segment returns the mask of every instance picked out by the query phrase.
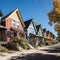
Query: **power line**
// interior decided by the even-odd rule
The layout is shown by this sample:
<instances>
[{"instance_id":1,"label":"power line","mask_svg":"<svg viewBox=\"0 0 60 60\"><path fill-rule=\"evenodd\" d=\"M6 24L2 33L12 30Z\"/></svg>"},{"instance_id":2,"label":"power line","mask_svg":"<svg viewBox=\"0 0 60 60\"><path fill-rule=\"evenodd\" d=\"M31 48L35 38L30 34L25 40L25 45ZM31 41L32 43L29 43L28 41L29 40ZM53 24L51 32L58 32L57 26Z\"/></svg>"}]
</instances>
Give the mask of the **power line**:
<instances>
[{"instance_id":1,"label":"power line","mask_svg":"<svg viewBox=\"0 0 60 60\"><path fill-rule=\"evenodd\" d=\"M51 0L46 0L46 2L44 2L45 0L39 0L39 4L40 4L40 6L44 13L47 14L47 12L49 7L52 8L52 5L51 5ZM46 5L47 2L47 5ZM48 5L48 4L50 4ZM45 6L47 6L45 7ZM48 7L48 6L50 6ZM44 5L45 5L45 6Z\"/></svg>"},{"instance_id":2,"label":"power line","mask_svg":"<svg viewBox=\"0 0 60 60\"><path fill-rule=\"evenodd\" d=\"M50 1L52 0L48 0L48 2L51 8L52 8Z\"/></svg>"},{"instance_id":3,"label":"power line","mask_svg":"<svg viewBox=\"0 0 60 60\"><path fill-rule=\"evenodd\" d=\"M43 1L39 0L41 9L42 9L45 14L46 14L46 8L45 10L46 6L44 9L43 0L41 0Z\"/></svg>"}]
</instances>

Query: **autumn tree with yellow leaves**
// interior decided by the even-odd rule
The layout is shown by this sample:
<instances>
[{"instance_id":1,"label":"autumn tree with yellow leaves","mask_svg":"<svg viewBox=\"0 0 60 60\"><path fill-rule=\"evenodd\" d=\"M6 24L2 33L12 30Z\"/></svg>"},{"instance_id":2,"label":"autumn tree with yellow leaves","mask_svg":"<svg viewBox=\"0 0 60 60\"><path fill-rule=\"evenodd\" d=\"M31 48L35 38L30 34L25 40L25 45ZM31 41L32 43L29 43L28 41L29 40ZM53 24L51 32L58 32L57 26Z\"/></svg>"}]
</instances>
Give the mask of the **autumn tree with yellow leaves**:
<instances>
[{"instance_id":1,"label":"autumn tree with yellow leaves","mask_svg":"<svg viewBox=\"0 0 60 60\"><path fill-rule=\"evenodd\" d=\"M48 13L49 21L50 26L51 25L54 24L55 29L60 37L60 0L53 0L53 4L54 8Z\"/></svg>"}]
</instances>

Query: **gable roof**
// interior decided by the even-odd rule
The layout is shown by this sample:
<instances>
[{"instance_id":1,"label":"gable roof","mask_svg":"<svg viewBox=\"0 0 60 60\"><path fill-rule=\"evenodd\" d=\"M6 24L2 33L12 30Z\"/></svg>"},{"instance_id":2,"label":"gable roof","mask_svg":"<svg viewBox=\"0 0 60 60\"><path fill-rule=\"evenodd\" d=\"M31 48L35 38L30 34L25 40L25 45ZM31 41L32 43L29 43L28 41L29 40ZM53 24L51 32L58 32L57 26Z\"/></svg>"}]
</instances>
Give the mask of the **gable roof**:
<instances>
[{"instance_id":1,"label":"gable roof","mask_svg":"<svg viewBox=\"0 0 60 60\"><path fill-rule=\"evenodd\" d=\"M24 27L25 27L25 25L23 21L23 19L19 10L18 9L18 8L14 10L9 13L1 18L1 20L5 20L8 16L9 17L15 10L17 14L19 18L19 19Z\"/></svg>"},{"instance_id":2,"label":"gable roof","mask_svg":"<svg viewBox=\"0 0 60 60\"><path fill-rule=\"evenodd\" d=\"M30 19L24 22L25 26L25 28L26 30L29 26L32 20L33 19Z\"/></svg>"},{"instance_id":3,"label":"gable roof","mask_svg":"<svg viewBox=\"0 0 60 60\"><path fill-rule=\"evenodd\" d=\"M46 33L50 33L50 31L46 31Z\"/></svg>"},{"instance_id":4,"label":"gable roof","mask_svg":"<svg viewBox=\"0 0 60 60\"><path fill-rule=\"evenodd\" d=\"M46 32L46 29L43 29L43 32Z\"/></svg>"},{"instance_id":5,"label":"gable roof","mask_svg":"<svg viewBox=\"0 0 60 60\"><path fill-rule=\"evenodd\" d=\"M2 21L4 19L5 21L5 17L6 18L16 10L14 10L12 11L6 15L1 18Z\"/></svg>"},{"instance_id":6,"label":"gable roof","mask_svg":"<svg viewBox=\"0 0 60 60\"><path fill-rule=\"evenodd\" d=\"M41 24L36 26L37 32L39 31L39 28L41 28Z\"/></svg>"}]
</instances>

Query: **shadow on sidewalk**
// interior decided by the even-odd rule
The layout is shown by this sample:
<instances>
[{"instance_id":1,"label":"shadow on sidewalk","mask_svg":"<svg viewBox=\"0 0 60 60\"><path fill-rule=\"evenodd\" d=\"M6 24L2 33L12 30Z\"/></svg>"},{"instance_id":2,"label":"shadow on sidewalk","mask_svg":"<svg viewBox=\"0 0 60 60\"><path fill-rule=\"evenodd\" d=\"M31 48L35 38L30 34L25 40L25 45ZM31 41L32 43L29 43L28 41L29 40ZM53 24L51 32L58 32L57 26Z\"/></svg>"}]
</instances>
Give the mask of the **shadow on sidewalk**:
<instances>
[{"instance_id":1,"label":"shadow on sidewalk","mask_svg":"<svg viewBox=\"0 0 60 60\"><path fill-rule=\"evenodd\" d=\"M25 56L20 57L19 55L16 59L10 59L13 60L60 60L60 57L55 56L51 55L45 55L38 53L34 54L30 54Z\"/></svg>"},{"instance_id":2,"label":"shadow on sidewalk","mask_svg":"<svg viewBox=\"0 0 60 60\"><path fill-rule=\"evenodd\" d=\"M49 53L60 53L60 45L59 47L55 46L57 47L49 47L49 49L42 49L40 50L47 51Z\"/></svg>"}]
</instances>

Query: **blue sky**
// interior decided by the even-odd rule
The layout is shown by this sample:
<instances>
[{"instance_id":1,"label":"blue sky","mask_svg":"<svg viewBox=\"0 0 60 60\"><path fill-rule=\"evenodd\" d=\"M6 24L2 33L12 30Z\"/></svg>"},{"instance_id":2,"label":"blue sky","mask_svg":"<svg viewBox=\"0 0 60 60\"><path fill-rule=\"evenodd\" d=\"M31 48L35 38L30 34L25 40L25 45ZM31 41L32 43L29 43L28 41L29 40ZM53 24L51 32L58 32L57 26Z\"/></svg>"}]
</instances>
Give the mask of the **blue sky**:
<instances>
[{"instance_id":1,"label":"blue sky","mask_svg":"<svg viewBox=\"0 0 60 60\"><path fill-rule=\"evenodd\" d=\"M11 11L17 8L21 10L20 11L24 20L24 21L32 18L37 22L42 25L42 27L47 29L48 30L52 32L56 35L56 31L55 33L53 26L52 27L48 25L49 20L47 15L49 11L51 11L53 9L52 0L0 0L0 11L1 9L4 15L5 15L9 13Z\"/></svg>"}]
</instances>

